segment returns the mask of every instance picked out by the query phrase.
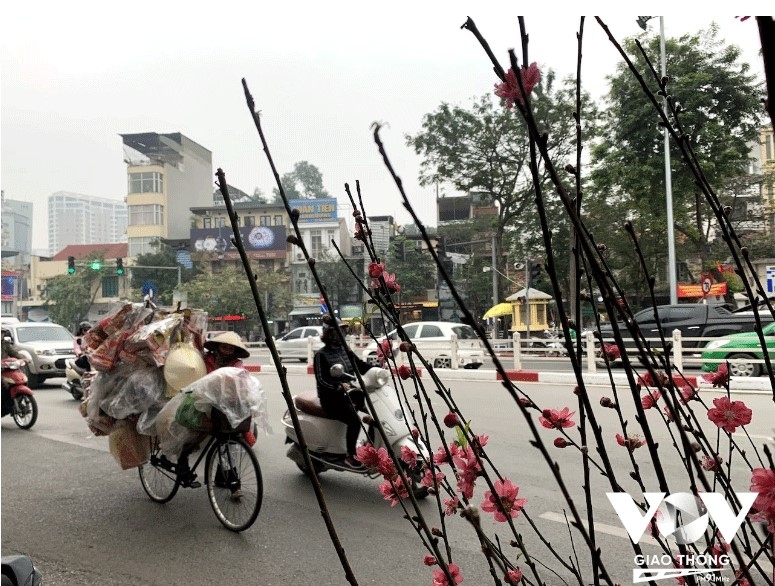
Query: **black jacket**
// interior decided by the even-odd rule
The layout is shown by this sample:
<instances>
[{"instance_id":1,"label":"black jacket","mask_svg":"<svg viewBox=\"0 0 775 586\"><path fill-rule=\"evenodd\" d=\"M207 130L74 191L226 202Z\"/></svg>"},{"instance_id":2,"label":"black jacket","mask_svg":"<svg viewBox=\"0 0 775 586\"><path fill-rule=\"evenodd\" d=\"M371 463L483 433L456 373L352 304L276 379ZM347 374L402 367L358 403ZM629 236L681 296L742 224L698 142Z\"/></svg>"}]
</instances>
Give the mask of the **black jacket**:
<instances>
[{"instance_id":1,"label":"black jacket","mask_svg":"<svg viewBox=\"0 0 775 586\"><path fill-rule=\"evenodd\" d=\"M347 377L335 378L330 375L330 367L336 364L342 364L346 373L354 375L353 362L359 373L364 374L373 367L357 357L350 351L342 347L335 347L331 345L326 345L317 351L314 357L314 367L318 396L323 400L341 395L340 385L344 382L352 382Z\"/></svg>"}]
</instances>

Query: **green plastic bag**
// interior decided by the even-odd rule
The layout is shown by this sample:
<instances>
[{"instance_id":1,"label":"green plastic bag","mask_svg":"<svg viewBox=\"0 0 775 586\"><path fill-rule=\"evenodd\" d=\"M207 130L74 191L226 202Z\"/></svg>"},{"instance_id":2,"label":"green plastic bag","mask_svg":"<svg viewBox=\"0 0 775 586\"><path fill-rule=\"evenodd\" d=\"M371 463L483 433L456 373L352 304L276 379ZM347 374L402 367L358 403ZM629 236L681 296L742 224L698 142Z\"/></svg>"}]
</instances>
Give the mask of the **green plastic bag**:
<instances>
[{"instance_id":1,"label":"green plastic bag","mask_svg":"<svg viewBox=\"0 0 775 586\"><path fill-rule=\"evenodd\" d=\"M199 429L203 427L205 413L196 409L194 405L195 398L191 393L186 393L177 410L175 416L175 421L185 427L192 429Z\"/></svg>"}]
</instances>

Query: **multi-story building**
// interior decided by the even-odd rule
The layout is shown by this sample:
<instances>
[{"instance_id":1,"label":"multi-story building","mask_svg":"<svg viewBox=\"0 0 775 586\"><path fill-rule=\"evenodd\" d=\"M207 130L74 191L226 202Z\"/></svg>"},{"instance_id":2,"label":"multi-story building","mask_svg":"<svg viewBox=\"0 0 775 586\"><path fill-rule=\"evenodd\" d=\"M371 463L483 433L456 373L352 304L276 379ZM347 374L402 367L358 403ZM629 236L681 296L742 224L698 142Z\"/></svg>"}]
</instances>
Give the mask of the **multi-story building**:
<instances>
[{"instance_id":1,"label":"multi-story building","mask_svg":"<svg viewBox=\"0 0 775 586\"><path fill-rule=\"evenodd\" d=\"M32 240L33 204L29 202L7 199L4 192L0 192L0 203L1 207L0 250L2 254L2 315L17 317L17 302L27 297L28 268L31 251Z\"/></svg>"},{"instance_id":2,"label":"multi-story building","mask_svg":"<svg viewBox=\"0 0 775 586\"><path fill-rule=\"evenodd\" d=\"M49 256L53 257L65 247L71 245L114 243L127 242L127 206L123 201L85 195L63 191L59 191L48 197L48 248Z\"/></svg>"},{"instance_id":3,"label":"multi-story building","mask_svg":"<svg viewBox=\"0 0 775 586\"><path fill-rule=\"evenodd\" d=\"M1 230L0 243L3 253L3 257L18 256L18 264L25 264L31 252L32 242L33 203L5 198L5 193L0 191L1 214L0 219L2 226ZM13 251L13 255L7 254Z\"/></svg>"},{"instance_id":4,"label":"multi-story building","mask_svg":"<svg viewBox=\"0 0 775 586\"><path fill-rule=\"evenodd\" d=\"M289 246L286 241L287 214L283 205L261 204L251 202L233 203L239 219L240 234L248 256L257 267L275 271L287 269ZM231 266L242 268L240 255L231 241L232 228L225 204L219 204L200 207L191 207L192 227L189 232L190 249L192 254L209 265L210 272L216 273L224 267Z\"/></svg>"},{"instance_id":5,"label":"multi-story building","mask_svg":"<svg viewBox=\"0 0 775 586\"><path fill-rule=\"evenodd\" d=\"M765 125L760 130L758 148L752 148L752 161L751 174L772 174L775 169L775 136L771 125ZM775 183L766 179L762 183L760 191L764 231L775 238Z\"/></svg>"},{"instance_id":6,"label":"multi-story building","mask_svg":"<svg viewBox=\"0 0 775 586\"><path fill-rule=\"evenodd\" d=\"M22 320L41 321L48 319L46 288L50 279L68 274L68 257L74 257L75 271L80 275L94 275L91 279L91 294L92 304L87 319L96 322L129 298L129 278L127 274L118 275L116 271L116 260L127 258L127 243L98 243L96 244L75 244L67 246L52 257L41 257L32 255L28 269L29 273L29 296L19 302L18 318ZM99 259L103 264L100 270L91 269L91 263Z\"/></svg>"},{"instance_id":7,"label":"multi-story building","mask_svg":"<svg viewBox=\"0 0 775 586\"><path fill-rule=\"evenodd\" d=\"M157 251L155 245L160 239L173 240L189 240L192 223L190 208L212 206L212 189L213 177L211 152L180 133L161 134L153 132L136 134L123 134L124 158L127 165L128 186L126 200L128 208L128 225L127 230L128 256L132 257Z\"/></svg>"}]
</instances>

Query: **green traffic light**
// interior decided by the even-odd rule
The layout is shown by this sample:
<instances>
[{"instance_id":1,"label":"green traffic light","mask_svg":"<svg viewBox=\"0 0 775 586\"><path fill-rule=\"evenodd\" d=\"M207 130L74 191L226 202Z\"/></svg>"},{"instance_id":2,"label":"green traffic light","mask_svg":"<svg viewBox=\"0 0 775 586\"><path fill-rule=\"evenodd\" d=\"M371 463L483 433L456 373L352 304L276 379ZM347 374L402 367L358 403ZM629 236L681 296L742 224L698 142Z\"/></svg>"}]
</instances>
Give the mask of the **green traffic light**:
<instances>
[{"instance_id":1,"label":"green traffic light","mask_svg":"<svg viewBox=\"0 0 775 586\"><path fill-rule=\"evenodd\" d=\"M69 267L68 269L68 273L72 275L73 274L76 272L74 267Z\"/></svg>"},{"instance_id":2,"label":"green traffic light","mask_svg":"<svg viewBox=\"0 0 775 586\"><path fill-rule=\"evenodd\" d=\"M117 268L116 270L116 274L119 275L123 275L124 273L124 269L122 268Z\"/></svg>"},{"instance_id":3,"label":"green traffic light","mask_svg":"<svg viewBox=\"0 0 775 586\"><path fill-rule=\"evenodd\" d=\"M98 271L96 270L101 270L102 266L102 263L98 260L94 260L90 262L90 268L93 270Z\"/></svg>"}]
</instances>

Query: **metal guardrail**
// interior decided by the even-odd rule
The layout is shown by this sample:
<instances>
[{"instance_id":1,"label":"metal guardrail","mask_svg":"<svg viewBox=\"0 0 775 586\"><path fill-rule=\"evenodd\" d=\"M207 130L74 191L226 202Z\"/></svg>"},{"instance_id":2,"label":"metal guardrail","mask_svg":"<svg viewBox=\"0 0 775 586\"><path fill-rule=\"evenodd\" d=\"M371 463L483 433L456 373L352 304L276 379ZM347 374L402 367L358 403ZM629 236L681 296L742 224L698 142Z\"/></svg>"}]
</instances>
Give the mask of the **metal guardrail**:
<instances>
[{"instance_id":1,"label":"metal guardrail","mask_svg":"<svg viewBox=\"0 0 775 586\"><path fill-rule=\"evenodd\" d=\"M671 336L666 338L666 343L672 344L670 360L676 370L682 370L687 367L699 368L703 363L723 363L726 359L702 359L702 353L709 342L726 338L726 336L712 337L683 337L680 330L674 330ZM555 349L545 347L547 343L558 342L566 355L564 336L558 339L542 337L524 338L516 331L511 339L493 339L489 342L497 352L513 352L514 368L520 370L523 356L540 356ZM604 360L597 355L601 344L592 332L587 332L582 341L586 370L593 373L597 371L597 367L604 365ZM722 347L727 354L739 353L750 354L761 350L761 348L742 348L729 345ZM646 338L645 342L657 353L663 352L661 338ZM633 341L624 340L625 344L623 351L634 357L638 356L638 350ZM765 359L750 357L745 361L754 364L765 364ZM770 360L775 360L775 351L769 349Z\"/></svg>"}]
</instances>

